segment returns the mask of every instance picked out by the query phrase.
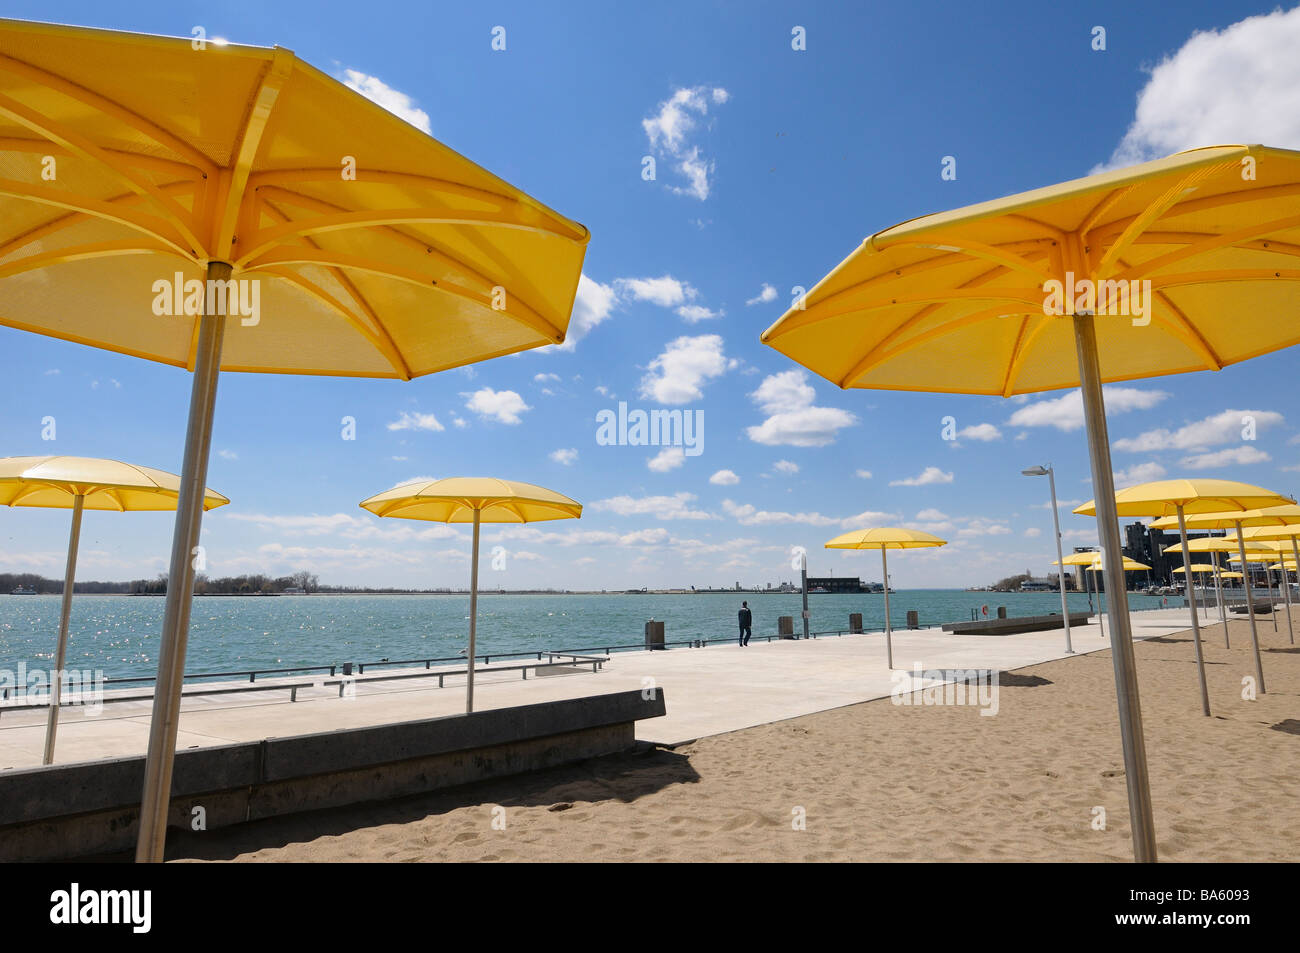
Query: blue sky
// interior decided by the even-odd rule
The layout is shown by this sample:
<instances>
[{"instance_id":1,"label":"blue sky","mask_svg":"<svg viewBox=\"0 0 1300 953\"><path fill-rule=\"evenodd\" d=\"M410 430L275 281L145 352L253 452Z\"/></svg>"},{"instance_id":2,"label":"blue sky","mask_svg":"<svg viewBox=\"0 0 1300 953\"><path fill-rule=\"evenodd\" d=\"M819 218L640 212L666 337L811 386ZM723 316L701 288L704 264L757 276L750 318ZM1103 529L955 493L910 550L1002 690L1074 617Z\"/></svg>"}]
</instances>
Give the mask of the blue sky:
<instances>
[{"instance_id":1,"label":"blue sky","mask_svg":"<svg viewBox=\"0 0 1300 953\"><path fill-rule=\"evenodd\" d=\"M369 517L356 502L411 477L486 474L540 483L586 503L583 520L485 532L485 547L505 547L504 570L485 572L485 586L586 588L774 583L791 577L790 548L807 547L812 572L880 577L874 557L821 550L826 538L868 522L925 527L953 541L945 550L909 554L890 567L897 587L979 585L1053 560L1046 481L1018 475L1028 465L1053 462L1062 503L1091 497L1081 416L1069 391L1016 400L834 389L759 343L759 333L870 233L908 218L1084 175L1099 165L1225 141L1299 148L1300 12L1263 3L1099 4L903 4L856 9L834 3L481 4L93 3L9 2L6 16L188 36L196 25L235 42L283 46L428 128L434 136L592 231L569 343L407 383L227 374L221 381L209 483L234 501L204 520L210 573L315 571L327 583L463 586L469 572L466 530ZM1133 482L1166 474L1234 477L1295 495L1300 467L1300 429L1290 409L1298 359L1293 349L1218 372L1136 382L1108 395L1117 479ZM191 379L181 370L0 328L0 363L7 386L0 453L106 456L177 471ZM79 578L126 579L162 572L170 549L170 515L87 514ZM622 400L632 408L703 411L703 453L678 458L657 448L597 445L596 414ZM0 570L61 574L68 514L16 509L2 513ZM1062 509L1067 546L1095 543L1094 523ZM942 157L956 157L957 180L940 179ZM357 440L340 439L342 417L356 417ZM1241 440L1241 416L1256 418L1256 440ZM41 440L43 417L57 418L57 440ZM1092 50L1093 27L1105 27L1106 50ZM806 29L806 50L790 48L795 26ZM505 27L505 51L491 49L495 26ZM643 179L643 157L655 158L656 179ZM964 436L941 439L946 415ZM1189 89L1202 111L1183 107Z\"/></svg>"}]
</instances>

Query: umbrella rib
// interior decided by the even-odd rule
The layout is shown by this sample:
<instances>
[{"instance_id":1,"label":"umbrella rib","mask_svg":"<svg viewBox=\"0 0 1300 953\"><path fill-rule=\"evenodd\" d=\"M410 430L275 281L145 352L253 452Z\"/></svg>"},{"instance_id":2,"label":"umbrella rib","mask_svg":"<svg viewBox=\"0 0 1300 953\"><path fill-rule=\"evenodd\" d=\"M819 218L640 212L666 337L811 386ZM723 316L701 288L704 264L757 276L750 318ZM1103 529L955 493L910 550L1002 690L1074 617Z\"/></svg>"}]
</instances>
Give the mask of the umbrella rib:
<instances>
[{"instance_id":1,"label":"umbrella rib","mask_svg":"<svg viewBox=\"0 0 1300 953\"><path fill-rule=\"evenodd\" d=\"M122 181L132 190L149 199L162 216L191 244L191 251L197 254L203 246L188 222L185 210L147 180L116 165L104 150L88 139L5 95L0 93L0 116L5 116L93 163Z\"/></svg>"},{"instance_id":2,"label":"umbrella rib","mask_svg":"<svg viewBox=\"0 0 1300 953\"><path fill-rule=\"evenodd\" d=\"M53 251L28 256L0 266L0 279L58 264L81 260L129 255L171 254L190 262L189 256L173 248L160 244L156 246L141 245L136 239L97 243L89 245L57 249Z\"/></svg>"},{"instance_id":3,"label":"umbrella rib","mask_svg":"<svg viewBox=\"0 0 1300 953\"><path fill-rule=\"evenodd\" d=\"M538 204L513 196L444 179L387 170L358 169L357 184L380 183L409 186L468 198L502 207L511 206L545 217L556 223L558 228L547 231L564 232L573 240L586 242L589 237L587 230ZM257 173L251 178L252 185L259 188L265 185L279 186L301 182L336 182L340 171L336 168L303 168L287 170L270 170ZM521 223L529 216L521 215L517 218Z\"/></svg>"},{"instance_id":4,"label":"umbrella rib","mask_svg":"<svg viewBox=\"0 0 1300 953\"><path fill-rule=\"evenodd\" d=\"M131 228L172 247L189 257L192 253L182 234L175 238L167 234L169 222L164 218L145 212L136 213L122 208L125 203L118 198L102 201L77 195L73 192L10 180L0 180L0 194L29 200L44 205L66 210L66 214L47 221L18 237L25 237L55 225L48 234L74 224L81 215L113 222ZM134 191L129 195L137 201L143 201L147 198ZM5 244L5 252L9 251L14 238Z\"/></svg>"},{"instance_id":5,"label":"umbrella rib","mask_svg":"<svg viewBox=\"0 0 1300 953\"><path fill-rule=\"evenodd\" d=\"M252 271L267 265L311 264L363 271L407 282L467 300L481 307L490 307L489 302L458 286L440 282L418 272L381 261L350 254L295 247L264 254L261 259L247 264L245 270ZM558 328L536 313L521 314L507 308L498 313L536 332L553 343L561 343L565 336ZM517 296L511 296L511 304L533 311Z\"/></svg>"},{"instance_id":6,"label":"umbrella rib","mask_svg":"<svg viewBox=\"0 0 1300 953\"><path fill-rule=\"evenodd\" d=\"M113 118L139 132L178 155L184 156L198 171L210 175L216 171L216 164L197 148L158 124L90 90L63 77L9 56L0 54L0 71L23 77L40 86L48 87L97 111Z\"/></svg>"},{"instance_id":7,"label":"umbrella rib","mask_svg":"<svg viewBox=\"0 0 1300 953\"><path fill-rule=\"evenodd\" d=\"M942 233L938 233L925 238L898 242L887 245L889 249L913 247L942 250L962 261L966 259L978 259L1001 265L1011 271L1020 272L1036 279L1040 284L1051 278L1050 274L1036 268L1021 256L1007 253L995 246L956 237L949 238Z\"/></svg>"},{"instance_id":8,"label":"umbrella rib","mask_svg":"<svg viewBox=\"0 0 1300 953\"><path fill-rule=\"evenodd\" d=\"M277 47L270 62L266 64L257 92L250 103L237 150L226 193L225 207L211 237L215 239L214 252L225 260L232 256L236 223L245 194L247 182L269 120L279 96L293 69L295 57L290 51Z\"/></svg>"},{"instance_id":9,"label":"umbrella rib","mask_svg":"<svg viewBox=\"0 0 1300 953\"><path fill-rule=\"evenodd\" d=\"M1121 280L1133 280L1152 274L1167 266L1199 255L1226 247L1240 247L1242 242L1262 241L1265 235L1272 232L1280 232L1300 226L1300 214L1255 225L1232 232L1213 235L1174 251L1118 272L1115 277Z\"/></svg>"}]
</instances>

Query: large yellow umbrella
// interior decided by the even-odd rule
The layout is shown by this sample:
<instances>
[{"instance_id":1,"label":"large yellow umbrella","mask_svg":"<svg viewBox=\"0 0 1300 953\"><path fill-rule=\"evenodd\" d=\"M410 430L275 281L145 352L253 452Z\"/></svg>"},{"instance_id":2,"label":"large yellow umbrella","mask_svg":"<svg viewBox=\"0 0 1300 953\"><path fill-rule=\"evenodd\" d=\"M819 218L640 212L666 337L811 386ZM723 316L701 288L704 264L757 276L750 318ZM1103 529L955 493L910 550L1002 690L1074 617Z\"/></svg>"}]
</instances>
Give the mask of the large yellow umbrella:
<instances>
[{"instance_id":1,"label":"large yellow umbrella","mask_svg":"<svg viewBox=\"0 0 1300 953\"><path fill-rule=\"evenodd\" d=\"M1080 386L1096 493L1101 502L1100 526L1119 632L1113 655L1136 860L1155 861L1156 852L1139 700L1121 566L1122 544L1113 505L1113 480L1101 384L1199 370L1213 370L1300 342L1300 324L1278 318L1293 313L1300 268L1300 152L1257 146L1228 145L1205 148L952 211L915 218L871 236L762 335L766 343L839 386L1007 396Z\"/></svg>"},{"instance_id":2,"label":"large yellow umbrella","mask_svg":"<svg viewBox=\"0 0 1300 953\"><path fill-rule=\"evenodd\" d=\"M887 645L887 665L892 671L892 629L889 598L890 589L887 565L887 550L894 549L931 548L946 545L947 541L926 532L896 527L878 527L851 531L840 535L824 544L824 548L869 550L877 549L881 552L884 589L885 617L885 630Z\"/></svg>"},{"instance_id":3,"label":"large yellow umbrella","mask_svg":"<svg viewBox=\"0 0 1300 953\"><path fill-rule=\"evenodd\" d=\"M84 509L115 511L163 511L176 509L181 478L165 471L111 460L70 456L21 456L0 458L0 503L9 506L73 509L68 547L57 644L50 682L50 703L43 759L44 765L53 763L59 715L62 674L65 660L82 516ZM230 502L225 497L207 488L203 498L203 508L207 510Z\"/></svg>"},{"instance_id":4,"label":"large yellow umbrella","mask_svg":"<svg viewBox=\"0 0 1300 953\"><path fill-rule=\"evenodd\" d=\"M406 379L564 340L588 238L587 231L280 47L272 49L6 20L0 26L0 324L190 369L194 374L143 793L137 861L162 860L193 577L188 554L198 539L217 381L221 370Z\"/></svg>"},{"instance_id":5,"label":"large yellow umbrella","mask_svg":"<svg viewBox=\"0 0 1300 953\"><path fill-rule=\"evenodd\" d=\"M581 517L582 505L558 493L536 485L493 478L465 478L461 477L403 484L364 500L358 505L380 517L396 517L450 523L472 523L471 590L466 707L467 713L473 711L480 525L484 523L524 523Z\"/></svg>"}]
</instances>

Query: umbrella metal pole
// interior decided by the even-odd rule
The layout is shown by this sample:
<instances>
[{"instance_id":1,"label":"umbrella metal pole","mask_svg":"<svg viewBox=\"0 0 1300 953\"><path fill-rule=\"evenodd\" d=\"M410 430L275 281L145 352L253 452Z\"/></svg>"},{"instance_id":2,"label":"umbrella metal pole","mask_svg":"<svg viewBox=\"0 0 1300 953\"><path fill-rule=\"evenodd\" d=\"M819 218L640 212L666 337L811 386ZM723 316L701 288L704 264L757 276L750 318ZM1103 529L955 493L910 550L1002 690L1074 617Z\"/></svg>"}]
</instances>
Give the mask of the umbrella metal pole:
<instances>
[{"instance_id":1,"label":"umbrella metal pole","mask_svg":"<svg viewBox=\"0 0 1300 953\"><path fill-rule=\"evenodd\" d=\"M1211 715L1205 672L1197 607L1193 601L1191 616L1199 683L1203 712L1206 717ZM1177 504L1176 509L1178 520L1182 553L1184 561L1184 573L1193 584L1189 551L1187 541L1183 504ZM1193 585L1189 587L1191 592L1196 593Z\"/></svg>"},{"instance_id":2,"label":"umbrella metal pole","mask_svg":"<svg viewBox=\"0 0 1300 953\"><path fill-rule=\"evenodd\" d=\"M1093 315L1075 314L1073 319L1096 505L1099 534L1105 553L1106 586L1113 599L1111 622L1112 653L1135 858L1136 862L1156 862L1157 851L1138 686L1126 595L1122 583L1123 557Z\"/></svg>"},{"instance_id":3,"label":"umbrella metal pole","mask_svg":"<svg viewBox=\"0 0 1300 953\"><path fill-rule=\"evenodd\" d=\"M1293 551L1296 561L1296 572L1298 581L1300 581L1300 543L1297 542L1297 537L1292 535L1291 539ZM1288 594L1289 596L1290 586L1289 581L1287 584Z\"/></svg>"},{"instance_id":4,"label":"umbrella metal pole","mask_svg":"<svg viewBox=\"0 0 1300 953\"><path fill-rule=\"evenodd\" d=\"M1247 562L1244 546L1244 540L1241 521L1235 521L1239 552L1243 568L1245 591L1258 685L1260 694L1266 693L1265 683L1259 646L1251 585L1251 564Z\"/></svg>"},{"instance_id":5,"label":"umbrella metal pole","mask_svg":"<svg viewBox=\"0 0 1300 953\"><path fill-rule=\"evenodd\" d=\"M1278 629L1277 620L1277 615L1274 610L1276 601L1273 595L1272 571L1266 562L1265 567L1265 583L1269 594L1270 608L1270 614L1274 627L1276 633Z\"/></svg>"},{"instance_id":6,"label":"umbrella metal pole","mask_svg":"<svg viewBox=\"0 0 1300 953\"><path fill-rule=\"evenodd\" d=\"M892 633L890 617L889 582L887 563L887 547L881 546L882 558L882 569L884 580L885 628L887 647L887 665L889 669L893 670L892 653Z\"/></svg>"},{"instance_id":7,"label":"umbrella metal pole","mask_svg":"<svg viewBox=\"0 0 1300 953\"><path fill-rule=\"evenodd\" d=\"M62 676L65 661L81 525L85 498L84 494L78 493L74 499L61 608L60 625L53 670L50 675L49 708L43 760L43 764L48 765L53 763L55 744L59 719Z\"/></svg>"},{"instance_id":8,"label":"umbrella metal pole","mask_svg":"<svg viewBox=\"0 0 1300 953\"><path fill-rule=\"evenodd\" d=\"M806 641L810 637L809 628L808 590L807 575L807 564L806 553L802 556L801 563L802 609L803 627L803 637Z\"/></svg>"},{"instance_id":9,"label":"umbrella metal pole","mask_svg":"<svg viewBox=\"0 0 1300 953\"><path fill-rule=\"evenodd\" d=\"M1066 653L1073 654L1071 639L1070 620L1065 587L1063 558L1057 499L1054 484L1054 470L1048 466L1049 484L1051 499L1057 554L1058 554L1058 581L1060 592L1065 640Z\"/></svg>"},{"instance_id":10,"label":"umbrella metal pole","mask_svg":"<svg viewBox=\"0 0 1300 953\"><path fill-rule=\"evenodd\" d=\"M481 510L475 506L474 513L471 573L470 619L466 705L466 713L473 713L473 698L476 643L476 624Z\"/></svg>"},{"instance_id":11,"label":"umbrella metal pole","mask_svg":"<svg viewBox=\"0 0 1300 953\"><path fill-rule=\"evenodd\" d=\"M146 760L136 855L136 862L163 862L166 833L195 570L194 549L199 543L215 404L226 317L213 311L214 295L207 295L199 330L173 542ZM231 264L211 261L207 267L207 281L230 280Z\"/></svg>"},{"instance_id":12,"label":"umbrella metal pole","mask_svg":"<svg viewBox=\"0 0 1300 953\"><path fill-rule=\"evenodd\" d=\"M1290 643L1294 645L1294 632L1292 623L1290 590L1290 586L1284 561L1279 550L1280 576L1287 616Z\"/></svg>"},{"instance_id":13,"label":"umbrella metal pole","mask_svg":"<svg viewBox=\"0 0 1300 953\"><path fill-rule=\"evenodd\" d=\"M1225 648L1230 648L1227 611L1221 571L1217 561L1217 552L1212 552L1217 599L1220 617L1224 628Z\"/></svg>"}]
</instances>

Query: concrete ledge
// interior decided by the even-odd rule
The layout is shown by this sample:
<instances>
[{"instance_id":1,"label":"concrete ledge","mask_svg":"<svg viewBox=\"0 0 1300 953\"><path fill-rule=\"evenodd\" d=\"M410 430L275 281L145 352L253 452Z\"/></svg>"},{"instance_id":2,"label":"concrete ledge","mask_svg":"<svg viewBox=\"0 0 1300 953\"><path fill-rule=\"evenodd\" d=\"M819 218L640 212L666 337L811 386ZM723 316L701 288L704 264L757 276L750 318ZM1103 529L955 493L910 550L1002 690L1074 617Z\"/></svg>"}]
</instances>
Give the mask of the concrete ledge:
<instances>
[{"instance_id":1,"label":"concrete ledge","mask_svg":"<svg viewBox=\"0 0 1300 953\"><path fill-rule=\"evenodd\" d=\"M941 627L945 631L963 635L1007 635L1064 628L1062 615L1056 614L1026 617L1014 617L945 624ZM1070 612L1069 619L1072 627L1087 625L1092 613L1086 612Z\"/></svg>"},{"instance_id":2,"label":"concrete ledge","mask_svg":"<svg viewBox=\"0 0 1300 953\"><path fill-rule=\"evenodd\" d=\"M662 688L650 700L630 691L414 721L178 751L176 755L169 825L188 829L199 807L209 829L260 818L416 794L482 779L529 771L630 749L634 744L635 721L667 713ZM145 761L143 756L0 772L0 861L59 859L129 849L135 842Z\"/></svg>"}]
</instances>

